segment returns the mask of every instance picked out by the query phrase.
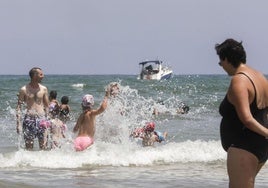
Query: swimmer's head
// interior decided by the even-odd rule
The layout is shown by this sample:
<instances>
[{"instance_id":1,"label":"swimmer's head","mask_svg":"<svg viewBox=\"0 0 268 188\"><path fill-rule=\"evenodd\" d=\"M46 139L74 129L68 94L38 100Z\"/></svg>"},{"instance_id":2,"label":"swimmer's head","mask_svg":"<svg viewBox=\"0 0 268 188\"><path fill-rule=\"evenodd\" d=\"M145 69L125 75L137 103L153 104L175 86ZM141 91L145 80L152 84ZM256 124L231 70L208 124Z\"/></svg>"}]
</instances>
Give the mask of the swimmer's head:
<instances>
[{"instance_id":1,"label":"swimmer's head","mask_svg":"<svg viewBox=\"0 0 268 188\"><path fill-rule=\"evenodd\" d=\"M106 88L106 92L108 96L113 96L114 97L119 94L120 90L119 88L120 84L117 82L111 82Z\"/></svg>"},{"instance_id":2,"label":"swimmer's head","mask_svg":"<svg viewBox=\"0 0 268 188\"><path fill-rule=\"evenodd\" d=\"M69 97L67 96L63 96L61 99L61 103L64 104L68 104L69 100Z\"/></svg>"},{"instance_id":3,"label":"swimmer's head","mask_svg":"<svg viewBox=\"0 0 268 188\"><path fill-rule=\"evenodd\" d=\"M94 104L94 97L92 95L88 94L87 94L83 96L81 105L82 105L83 108L92 108Z\"/></svg>"},{"instance_id":4,"label":"swimmer's head","mask_svg":"<svg viewBox=\"0 0 268 188\"><path fill-rule=\"evenodd\" d=\"M155 123L153 122L147 122L145 127L145 131L149 131L150 132L154 131L155 127Z\"/></svg>"},{"instance_id":5,"label":"swimmer's head","mask_svg":"<svg viewBox=\"0 0 268 188\"><path fill-rule=\"evenodd\" d=\"M187 114L189 112L190 108L190 107L184 104L183 103L181 107L177 109L177 113L180 114Z\"/></svg>"},{"instance_id":6,"label":"swimmer's head","mask_svg":"<svg viewBox=\"0 0 268 188\"><path fill-rule=\"evenodd\" d=\"M185 105L181 108L183 108L184 113L188 113L188 112L190 109L190 107L186 105Z\"/></svg>"}]
</instances>

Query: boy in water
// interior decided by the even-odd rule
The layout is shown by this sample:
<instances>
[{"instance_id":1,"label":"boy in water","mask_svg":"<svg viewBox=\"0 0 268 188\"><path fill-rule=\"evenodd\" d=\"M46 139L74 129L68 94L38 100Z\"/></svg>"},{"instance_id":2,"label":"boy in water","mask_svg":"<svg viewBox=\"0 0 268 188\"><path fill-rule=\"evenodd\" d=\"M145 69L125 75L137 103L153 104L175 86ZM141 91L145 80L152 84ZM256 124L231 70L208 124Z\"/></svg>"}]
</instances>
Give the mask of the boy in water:
<instances>
[{"instance_id":1,"label":"boy in water","mask_svg":"<svg viewBox=\"0 0 268 188\"><path fill-rule=\"evenodd\" d=\"M107 93L106 91L106 95L100 107L96 110L93 109L94 103L94 99L92 95L86 94L82 99L82 108L83 112L81 113L73 130L74 133L78 132L78 134L75 140L74 141L74 146L76 151L83 151L94 143L95 125L95 120L96 116L102 113L107 107Z\"/></svg>"}]
</instances>

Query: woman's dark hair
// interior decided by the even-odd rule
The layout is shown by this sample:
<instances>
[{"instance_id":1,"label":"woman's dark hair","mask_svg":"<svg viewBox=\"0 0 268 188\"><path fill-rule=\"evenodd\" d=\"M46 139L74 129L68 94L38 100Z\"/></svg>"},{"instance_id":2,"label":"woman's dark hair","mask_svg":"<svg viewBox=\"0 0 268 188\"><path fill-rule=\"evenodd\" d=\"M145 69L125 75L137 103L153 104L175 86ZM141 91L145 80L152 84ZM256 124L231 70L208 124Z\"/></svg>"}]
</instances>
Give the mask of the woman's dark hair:
<instances>
[{"instance_id":1,"label":"woman's dark hair","mask_svg":"<svg viewBox=\"0 0 268 188\"><path fill-rule=\"evenodd\" d=\"M215 49L217 54L221 60L225 60L225 57L236 69L241 63L246 64L246 53L242 45L242 42L237 42L236 40L232 39L228 39L223 42L223 43L215 45Z\"/></svg>"},{"instance_id":2,"label":"woman's dark hair","mask_svg":"<svg viewBox=\"0 0 268 188\"><path fill-rule=\"evenodd\" d=\"M68 104L69 100L68 96L63 96L61 99L61 103L64 104Z\"/></svg>"}]
</instances>

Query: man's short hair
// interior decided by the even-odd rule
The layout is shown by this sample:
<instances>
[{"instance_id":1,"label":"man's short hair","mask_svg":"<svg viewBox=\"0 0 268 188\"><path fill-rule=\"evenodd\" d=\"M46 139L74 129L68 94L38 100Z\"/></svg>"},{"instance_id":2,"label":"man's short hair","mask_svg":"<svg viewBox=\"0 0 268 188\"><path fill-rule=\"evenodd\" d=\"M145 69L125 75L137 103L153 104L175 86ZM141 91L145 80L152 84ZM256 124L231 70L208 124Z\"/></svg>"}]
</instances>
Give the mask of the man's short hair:
<instances>
[{"instance_id":1,"label":"man's short hair","mask_svg":"<svg viewBox=\"0 0 268 188\"><path fill-rule=\"evenodd\" d=\"M41 68L37 67L33 67L29 72L29 74L30 78L34 78L33 77L38 71L36 70L43 70Z\"/></svg>"}]
</instances>

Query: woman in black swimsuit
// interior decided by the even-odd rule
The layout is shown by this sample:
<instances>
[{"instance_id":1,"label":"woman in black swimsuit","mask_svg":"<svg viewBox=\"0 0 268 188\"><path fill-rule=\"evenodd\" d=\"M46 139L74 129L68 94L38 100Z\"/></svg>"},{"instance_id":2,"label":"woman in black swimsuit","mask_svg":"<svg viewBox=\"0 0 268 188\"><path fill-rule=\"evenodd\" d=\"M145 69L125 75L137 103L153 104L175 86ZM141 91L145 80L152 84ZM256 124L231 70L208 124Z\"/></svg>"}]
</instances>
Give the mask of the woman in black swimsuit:
<instances>
[{"instance_id":1,"label":"woman in black swimsuit","mask_svg":"<svg viewBox=\"0 0 268 188\"><path fill-rule=\"evenodd\" d=\"M242 42L238 42L232 39L228 39L221 44L216 44L215 48L220 60L219 65L226 71L228 75L232 77L229 88L225 97L220 106L219 111L222 116L222 119L220 127L220 132L222 145L225 151L227 151L227 167L229 178L229 187L241 187L245 188L254 186L255 177L268 158L268 130L267 110L268 108L268 84L267 80L263 74L246 65L246 53L242 45Z\"/></svg>"}]
</instances>

